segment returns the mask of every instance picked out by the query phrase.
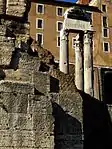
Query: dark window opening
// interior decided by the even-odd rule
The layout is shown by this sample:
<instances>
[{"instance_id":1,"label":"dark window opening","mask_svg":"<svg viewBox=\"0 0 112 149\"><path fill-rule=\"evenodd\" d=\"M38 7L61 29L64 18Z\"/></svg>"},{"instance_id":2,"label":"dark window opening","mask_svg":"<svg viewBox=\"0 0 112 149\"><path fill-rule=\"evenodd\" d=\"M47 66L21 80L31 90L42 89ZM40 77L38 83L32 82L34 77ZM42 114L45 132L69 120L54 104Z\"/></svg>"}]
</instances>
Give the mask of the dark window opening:
<instances>
[{"instance_id":1,"label":"dark window opening","mask_svg":"<svg viewBox=\"0 0 112 149\"><path fill-rule=\"evenodd\" d=\"M109 51L109 44L108 43L104 43L104 51L107 52Z\"/></svg>"},{"instance_id":2,"label":"dark window opening","mask_svg":"<svg viewBox=\"0 0 112 149\"><path fill-rule=\"evenodd\" d=\"M42 24L42 20L38 20L38 28L42 28L43 27Z\"/></svg>"},{"instance_id":3,"label":"dark window opening","mask_svg":"<svg viewBox=\"0 0 112 149\"><path fill-rule=\"evenodd\" d=\"M62 28L63 24L62 22L58 22L58 30L59 32Z\"/></svg>"},{"instance_id":4,"label":"dark window opening","mask_svg":"<svg viewBox=\"0 0 112 149\"><path fill-rule=\"evenodd\" d=\"M39 45L43 44L42 43L42 35L40 34L38 34L38 37L37 37Z\"/></svg>"},{"instance_id":5,"label":"dark window opening","mask_svg":"<svg viewBox=\"0 0 112 149\"><path fill-rule=\"evenodd\" d=\"M107 27L107 17L103 17L103 27Z\"/></svg>"},{"instance_id":6,"label":"dark window opening","mask_svg":"<svg viewBox=\"0 0 112 149\"><path fill-rule=\"evenodd\" d=\"M110 71L105 71L104 74L104 100L106 104L112 104L112 70Z\"/></svg>"},{"instance_id":7,"label":"dark window opening","mask_svg":"<svg viewBox=\"0 0 112 149\"><path fill-rule=\"evenodd\" d=\"M37 10L38 13L43 13L43 5L38 5Z\"/></svg>"},{"instance_id":8,"label":"dark window opening","mask_svg":"<svg viewBox=\"0 0 112 149\"><path fill-rule=\"evenodd\" d=\"M58 14L58 16L62 16L63 14L63 9L62 8L58 8L57 16Z\"/></svg>"},{"instance_id":9,"label":"dark window opening","mask_svg":"<svg viewBox=\"0 0 112 149\"><path fill-rule=\"evenodd\" d=\"M103 31L103 35L104 37L108 37L108 29L104 28Z\"/></svg>"}]
</instances>

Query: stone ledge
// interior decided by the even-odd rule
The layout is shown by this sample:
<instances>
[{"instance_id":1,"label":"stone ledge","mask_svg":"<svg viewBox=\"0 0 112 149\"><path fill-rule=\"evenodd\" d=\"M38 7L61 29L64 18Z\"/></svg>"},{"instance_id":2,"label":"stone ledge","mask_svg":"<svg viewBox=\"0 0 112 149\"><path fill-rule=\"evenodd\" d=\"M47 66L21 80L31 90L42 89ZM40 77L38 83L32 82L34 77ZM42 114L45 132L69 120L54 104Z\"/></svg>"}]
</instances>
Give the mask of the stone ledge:
<instances>
[{"instance_id":1,"label":"stone ledge","mask_svg":"<svg viewBox=\"0 0 112 149\"><path fill-rule=\"evenodd\" d=\"M9 93L14 92L26 94L34 94L34 84L32 83L17 81L5 80L1 80L3 81L0 81L0 92L8 92Z\"/></svg>"}]
</instances>

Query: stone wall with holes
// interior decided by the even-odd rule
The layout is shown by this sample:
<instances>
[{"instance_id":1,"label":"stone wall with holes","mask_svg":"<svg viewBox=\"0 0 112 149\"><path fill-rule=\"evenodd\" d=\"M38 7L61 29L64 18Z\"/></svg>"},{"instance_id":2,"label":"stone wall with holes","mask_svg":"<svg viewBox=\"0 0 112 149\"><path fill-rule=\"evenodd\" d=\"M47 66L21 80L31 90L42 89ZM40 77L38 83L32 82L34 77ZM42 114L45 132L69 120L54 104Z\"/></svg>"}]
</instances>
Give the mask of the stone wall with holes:
<instances>
[{"instance_id":1,"label":"stone wall with holes","mask_svg":"<svg viewBox=\"0 0 112 149\"><path fill-rule=\"evenodd\" d=\"M32 148L30 149L36 148L43 149L45 148L50 149L55 147L57 149L61 148L68 149L66 148L77 149L82 149L83 144L82 141L82 100L78 92L74 92L52 93L51 94L49 89L50 85L46 84L46 81L44 85L48 85L44 89L36 86L36 92L34 83L30 83L4 80L5 81L0 81L0 139L0 148L5 149L20 148L18 149L26 148L24 149ZM38 85L42 83L41 79L40 82L38 80ZM42 79L43 81L43 74ZM45 78L46 80L46 75Z\"/></svg>"},{"instance_id":2,"label":"stone wall with holes","mask_svg":"<svg viewBox=\"0 0 112 149\"><path fill-rule=\"evenodd\" d=\"M37 44L32 41L30 37L29 32L30 27L26 17L30 5L29 1L23 0L0 0L0 149L39 149L69 149L82 149L83 145L82 140L82 99L76 88L74 84L74 72L72 68L73 74L67 75L64 74L59 71L58 66L54 61L54 56L47 50L41 47Z\"/></svg>"},{"instance_id":3,"label":"stone wall with holes","mask_svg":"<svg viewBox=\"0 0 112 149\"><path fill-rule=\"evenodd\" d=\"M24 51L20 51L20 57L18 62L17 69L15 70L11 68L7 68L1 69L0 94L0 139L1 137L0 144L0 148L5 149L14 149L18 148L20 149L24 148L26 149L31 148L29 149L37 148L42 149L46 148L49 149L54 148L59 149L63 148L66 149L70 148L71 149L83 149L82 134L82 99L75 87L73 78L69 75L66 75L60 72L55 64L50 64L45 62L37 56L33 56ZM45 66L43 65L48 66L48 70L39 69ZM43 61L43 63L40 62Z\"/></svg>"}]
</instances>

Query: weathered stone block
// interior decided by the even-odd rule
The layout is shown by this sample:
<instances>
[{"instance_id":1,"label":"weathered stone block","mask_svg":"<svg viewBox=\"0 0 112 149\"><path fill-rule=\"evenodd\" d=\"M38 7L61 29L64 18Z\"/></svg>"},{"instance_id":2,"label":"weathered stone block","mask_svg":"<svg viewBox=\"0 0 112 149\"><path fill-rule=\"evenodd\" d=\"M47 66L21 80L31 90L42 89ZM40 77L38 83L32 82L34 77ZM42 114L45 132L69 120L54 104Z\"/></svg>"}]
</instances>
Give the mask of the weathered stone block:
<instances>
[{"instance_id":1,"label":"weathered stone block","mask_svg":"<svg viewBox=\"0 0 112 149\"><path fill-rule=\"evenodd\" d=\"M31 55L31 58L28 54L24 53L21 53L21 56L19 62L19 66L18 67L22 69L29 70L33 70L38 71L40 66L40 63L36 57L33 58Z\"/></svg>"},{"instance_id":2,"label":"weathered stone block","mask_svg":"<svg viewBox=\"0 0 112 149\"><path fill-rule=\"evenodd\" d=\"M34 75L34 83L36 90L40 92L41 93L45 94L49 92L50 92L50 77L47 73L41 72L35 72Z\"/></svg>"},{"instance_id":3,"label":"weathered stone block","mask_svg":"<svg viewBox=\"0 0 112 149\"><path fill-rule=\"evenodd\" d=\"M2 105L3 106L1 106L3 110L7 113L27 113L28 101L28 96L27 94L23 94L15 92L9 92L11 93L5 92L1 92L0 97L0 101Z\"/></svg>"},{"instance_id":4,"label":"weathered stone block","mask_svg":"<svg viewBox=\"0 0 112 149\"><path fill-rule=\"evenodd\" d=\"M18 0L20 1L16 0L8 0L7 5L7 7L6 14L14 16L23 17L26 10L27 9L26 6L28 2L29 1L23 0ZM21 12L20 10L21 7Z\"/></svg>"},{"instance_id":5,"label":"weathered stone block","mask_svg":"<svg viewBox=\"0 0 112 149\"><path fill-rule=\"evenodd\" d=\"M5 10L6 12L5 7L5 1L4 0L0 0L0 14L5 14Z\"/></svg>"},{"instance_id":6,"label":"weathered stone block","mask_svg":"<svg viewBox=\"0 0 112 149\"><path fill-rule=\"evenodd\" d=\"M13 80L26 82L33 83L33 70L19 69L18 69L15 71L12 69L8 70L4 70L4 72L6 76L5 80Z\"/></svg>"},{"instance_id":7,"label":"weathered stone block","mask_svg":"<svg viewBox=\"0 0 112 149\"><path fill-rule=\"evenodd\" d=\"M6 92L10 93L13 92L27 94L34 94L34 84L28 83L29 82L24 83L26 82L22 82L18 81L20 82L14 81L3 80L1 81L0 82L0 92Z\"/></svg>"}]
</instances>

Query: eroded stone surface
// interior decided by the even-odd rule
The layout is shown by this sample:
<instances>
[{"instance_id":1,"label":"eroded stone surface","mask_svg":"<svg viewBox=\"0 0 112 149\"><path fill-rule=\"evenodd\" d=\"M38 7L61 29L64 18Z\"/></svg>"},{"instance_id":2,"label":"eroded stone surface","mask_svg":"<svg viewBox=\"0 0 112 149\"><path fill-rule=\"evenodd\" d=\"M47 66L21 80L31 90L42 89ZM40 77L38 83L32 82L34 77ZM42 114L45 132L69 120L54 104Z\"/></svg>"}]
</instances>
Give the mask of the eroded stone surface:
<instances>
[{"instance_id":1,"label":"eroded stone surface","mask_svg":"<svg viewBox=\"0 0 112 149\"><path fill-rule=\"evenodd\" d=\"M29 6L29 0L0 0L0 14L8 14L6 15L14 16L23 17Z\"/></svg>"},{"instance_id":2,"label":"eroded stone surface","mask_svg":"<svg viewBox=\"0 0 112 149\"><path fill-rule=\"evenodd\" d=\"M54 56L47 50L39 46L35 41L31 41L29 33L29 24L27 21L27 17L23 22L23 18L28 15L25 14L29 8L29 5L26 0L7 0L5 4L3 0L0 0L0 14L5 14L4 18L1 19L0 30L0 148L3 149L42 149L54 149L52 148L61 149L82 149L82 107L82 99L77 90L74 84L74 70L72 75L66 75L60 72L57 65L54 61Z\"/></svg>"}]
</instances>

